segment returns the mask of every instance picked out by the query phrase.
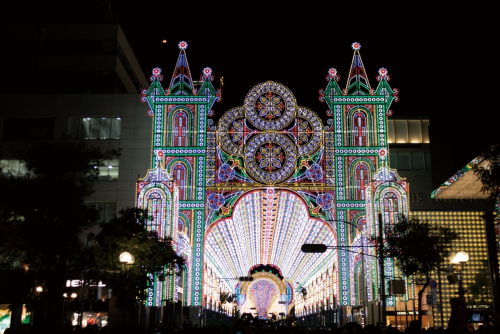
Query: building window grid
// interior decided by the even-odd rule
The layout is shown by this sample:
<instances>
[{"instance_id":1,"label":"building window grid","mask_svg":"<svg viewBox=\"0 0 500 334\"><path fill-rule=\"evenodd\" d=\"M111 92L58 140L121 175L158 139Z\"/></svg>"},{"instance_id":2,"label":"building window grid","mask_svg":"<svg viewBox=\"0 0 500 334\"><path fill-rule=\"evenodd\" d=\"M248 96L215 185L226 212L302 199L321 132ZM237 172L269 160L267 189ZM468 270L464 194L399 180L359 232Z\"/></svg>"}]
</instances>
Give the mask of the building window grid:
<instances>
[{"instance_id":1,"label":"building window grid","mask_svg":"<svg viewBox=\"0 0 500 334\"><path fill-rule=\"evenodd\" d=\"M426 150L415 150L409 149L405 150L393 149L389 153L389 164L391 168L396 169L400 171L431 171L431 165L430 152ZM420 154L420 157L416 156Z\"/></svg>"},{"instance_id":2,"label":"building window grid","mask_svg":"<svg viewBox=\"0 0 500 334\"><path fill-rule=\"evenodd\" d=\"M429 119L391 119L387 121L388 137L388 144L399 143L415 143L425 144L429 143Z\"/></svg>"},{"instance_id":3,"label":"building window grid","mask_svg":"<svg viewBox=\"0 0 500 334\"><path fill-rule=\"evenodd\" d=\"M119 159L112 159L110 160L105 160L104 162L104 166L100 167L95 166L99 171L99 175L98 177L93 179L93 181L100 181L98 182L107 181L118 181L119 173Z\"/></svg>"},{"instance_id":4,"label":"building window grid","mask_svg":"<svg viewBox=\"0 0 500 334\"><path fill-rule=\"evenodd\" d=\"M96 118L87 117L83 118L78 118L78 128L77 137L81 139L119 140L121 135L121 117L100 117Z\"/></svg>"},{"instance_id":5,"label":"building window grid","mask_svg":"<svg viewBox=\"0 0 500 334\"><path fill-rule=\"evenodd\" d=\"M100 214L100 222L108 222L116 216L116 204L118 203L111 201L85 201L86 205L93 207L98 209Z\"/></svg>"}]
</instances>

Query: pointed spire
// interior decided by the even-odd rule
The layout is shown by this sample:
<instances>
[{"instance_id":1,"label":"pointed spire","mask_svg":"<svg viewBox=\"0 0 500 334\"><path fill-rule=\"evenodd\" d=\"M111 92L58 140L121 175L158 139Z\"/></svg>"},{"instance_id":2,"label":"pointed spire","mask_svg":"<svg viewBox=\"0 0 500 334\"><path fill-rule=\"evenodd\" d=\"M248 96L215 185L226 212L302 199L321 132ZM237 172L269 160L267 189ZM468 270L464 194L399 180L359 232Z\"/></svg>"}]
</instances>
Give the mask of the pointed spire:
<instances>
[{"instance_id":1,"label":"pointed spire","mask_svg":"<svg viewBox=\"0 0 500 334\"><path fill-rule=\"evenodd\" d=\"M185 50L188 46L186 42L182 41L178 44L180 51L175 70L170 83L170 95L193 95L193 85L189 67L186 55Z\"/></svg>"},{"instance_id":2,"label":"pointed spire","mask_svg":"<svg viewBox=\"0 0 500 334\"><path fill-rule=\"evenodd\" d=\"M354 52L352 63L349 75L346 90L348 95L370 95L371 88L368 80L362 60L359 51L361 44L355 41L352 45Z\"/></svg>"}]
</instances>

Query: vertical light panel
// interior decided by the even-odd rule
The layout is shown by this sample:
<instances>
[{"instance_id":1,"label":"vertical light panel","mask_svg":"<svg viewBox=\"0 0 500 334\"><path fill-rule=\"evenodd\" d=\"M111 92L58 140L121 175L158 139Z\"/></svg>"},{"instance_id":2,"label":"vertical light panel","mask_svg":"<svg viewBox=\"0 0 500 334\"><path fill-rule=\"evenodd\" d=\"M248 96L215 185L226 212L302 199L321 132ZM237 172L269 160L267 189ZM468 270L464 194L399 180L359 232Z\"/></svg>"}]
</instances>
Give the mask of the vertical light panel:
<instances>
[{"instance_id":1,"label":"vertical light panel","mask_svg":"<svg viewBox=\"0 0 500 334\"><path fill-rule=\"evenodd\" d=\"M409 143L423 143L422 130L422 121L420 120L408 120L408 129Z\"/></svg>"},{"instance_id":2,"label":"vertical light panel","mask_svg":"<svg viewBox=\"0 0 500 334\"><path fill-rule=\"evenodd\" d=\"M387 120L388 138L388 144L396 143L395 142L395 135L394 120Z\"/></svg>"},{"instance_id":3,"label":"vertical light panel","mask_svg":"<svg viewBox=\"0 0 500 334\"><path fill-rule=\"evenodd\" d=\"M407 120L394 120L395 132L395 143L408 143L408 125Z\"/></svg>"},{"instance_id":4,"label":"vertical light panel","mask_svg":"<svg viewBox=\"0 0 500 334\"><path fill-rule=\"evenodd\" d=\"M350 304L349 274L349 267L347 250L346 246L348 246L347 239L345 224L345 211L341 210L338 213L338 220L337 229L338 233L339 257L340 264L339 268L340 292L340 305L346 306Z\"/></svg>"},{"instance_id":5,"label":"vertical light panel","mask_svg":"<svg viewBox=\"0 0 500 334\"><path fill-rule=\"evenodd\" d=\"M202 287L203 271L202 273L203 265L203 251L204 229L204 211L200 210L196 210L195 213L194 245L193 258L193 274L194 278L193 281L192 306L201 306L202 298L203 294Z\"/></svg>"}]
</instances>

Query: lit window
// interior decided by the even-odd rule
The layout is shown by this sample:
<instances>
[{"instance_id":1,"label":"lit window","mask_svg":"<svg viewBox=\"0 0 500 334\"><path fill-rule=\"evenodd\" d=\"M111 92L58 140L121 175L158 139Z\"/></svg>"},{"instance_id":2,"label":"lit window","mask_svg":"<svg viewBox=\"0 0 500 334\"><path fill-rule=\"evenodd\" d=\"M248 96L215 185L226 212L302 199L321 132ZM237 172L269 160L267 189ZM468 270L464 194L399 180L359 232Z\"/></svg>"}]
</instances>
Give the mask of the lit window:
<instances>
[{"instance_id":1,"label":"lit window","mask_svg":"<svg viewBox=\"0 0 500 334\"><path fill-rule=\"evenodd\" d=\"M0 160L0 163L1 173L7 176L20 177L24 176L28 173L27 172L24 162L23 164L20 160Z\"/></svg>"},{"instance_id":2,"label":"lit window","mask_svg":"<svg viewBox=\"0 0 500 334\"><path fill-rule=\"evenodd\" d=\"M361 163L356 166L355 171L354 180L355 178L355 200L364 200L365 198L365 189L369 182L369 170L366 164Z\"/></svg>"},{"instance_id":3,"label":"lit window","mask_svg":"<svg viewBox=\"0 0 500 334\"><path fill-rule=\"evenodd\" d=\"M188 146L187 137L188 132L187 127L187 119L188 119L186 114L184 111L180 111L175 114L174 118L173 135L173 146L177 146L180 147L184 146Z\"/></svg>"},{"instance_id":4,"label":"lit window","mask_svg":"<svg viewBox=\"0 0 500 334\"><path fill-rule=\"evenodd\" d=\"M187 194L186 191L186 182L187 176L186 169L184 165L179 163L174 166L172 170L172 174L173 178L177 185L179 189L179 199L182 200L188 199L186 197Z\"/></svg>"},{"instance_id":5,"label":"lit window","mask_svg":"<svg viewBox=\"0 0 500 334\"><path fill-rule=\"evenodd\" d=\"M121 131L121 117L109 117L89 118L87 117L78 119L78 139L120 139Z\"/></svg>"},{"instance_id":6,"label":"lit window","mask_svg":"<svg viewBox=\"0 0 500 334\"><path fill-rule=\"evenodd\" d=\"M112 159L110 160L105 160L104 162L104 166L98 167L99 171L99 175L97 179L94 179L94 181L116 181L118 180L119 172L119 160L117 159Z\"/></svg>"},{"instance_id":7,"label":"lit window","mask_svg":"<svg viewBox=\"0 0 500 334\"><path fill-rule=\"evenodd\" d=\"M352 122L353 132L352 146L366 146L367 140L366 142L367 136L367 123L366 116L363 112L359 111L358 111L354 113Z\"/></svg>"}]
</instances>

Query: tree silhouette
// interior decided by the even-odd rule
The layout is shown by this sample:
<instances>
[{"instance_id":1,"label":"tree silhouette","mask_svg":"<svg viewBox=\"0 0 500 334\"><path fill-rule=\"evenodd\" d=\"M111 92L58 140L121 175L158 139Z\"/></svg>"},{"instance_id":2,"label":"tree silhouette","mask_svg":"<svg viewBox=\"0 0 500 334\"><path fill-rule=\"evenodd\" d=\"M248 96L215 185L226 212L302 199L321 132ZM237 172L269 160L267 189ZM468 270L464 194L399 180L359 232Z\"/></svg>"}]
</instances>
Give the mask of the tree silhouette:
<instances>
[{"instance_id":1,"label":"tree silhouette","mask_svg":"<svg viewBox=\"0 0 500 334\"><path fill-rule=\"evenodd\" d=\"M402 216L398 223L386 227L385 232L385 256L394 259L401 270L407 277L419 274L425 276L425 283L418 293L418 307L419 313L418 320L421 324L422 318L422 299L425 288L429 285L431 272L435 269L440 267L448 258L451 251L452 242L458 239L458 234L449 228L433 225L428 222L422 222L416 218L409 218Z\"/></svg>"},{"instance_id":2,"label":"tree silhouette","mask_svg":"<svg viewBox=\"0 0 500 334\"><path fill-rule=\"evenodd\" d=\"M147 221L151 218L146 210L135 208L128 208L120 211L119 216L101 224L101 231L95 238L96 244L89 249L87 268L87 279L96 281L101 280L111 287L118 298L116 306L121 309L125 306L124 298L144 300L147 286L147 273L157 273L159 280L164 281L167 275L177 275L184 269L185 263L183 258L177 255L172 246L172 240L168 238L162 238L154 231L148 231L146 227ZM125 251L130 253L136 258L133 265L126 267L119 262L119 255Z\"/></svg>"},{"instance_id":3,"label":"tree silhouette","mask_svg":"<svg viewBox=\"0 0 500 334\"><path fill-rule=\"evenodd\" d=\"M500 195L500 146L497 144L491 146L481 154L485 163L481 163L477 164L473 167L474 172L477 177L482 184L481 191L486 194L488 194L491 199L497 199Z\"/></svg>"},{"instance_id":4,"label":"tree silhouette","mask_svg":"<svg viewBox=\"0 0 500 334\"><path fill-rule=\"evenodd\" d=\"M47 311L47 318L37 318L48 323L55 322L60 312L66 271L77 267L82 253L81 233L99 220L100 214L98 210L87 205L85 201L94 191L92 178L99 175L99 167L104 166L105 160L115 158L120 155L120 150L103 151L98 147L92 147L82 140L74 140L63 134L59 140L24 142L13 151L13 155L26 165L26 174L5 175L0 174L1 197L0 202L0 225L2 232L0 239L0 276L18 275L24 273L31 280L19 279L19 284L15 291L19 293L14 299L12 286L8 281L0 279L0 302L7 303L26 302L30 308L35 284L44 286L43 302Z\"/></svg>"}]
</instances>

